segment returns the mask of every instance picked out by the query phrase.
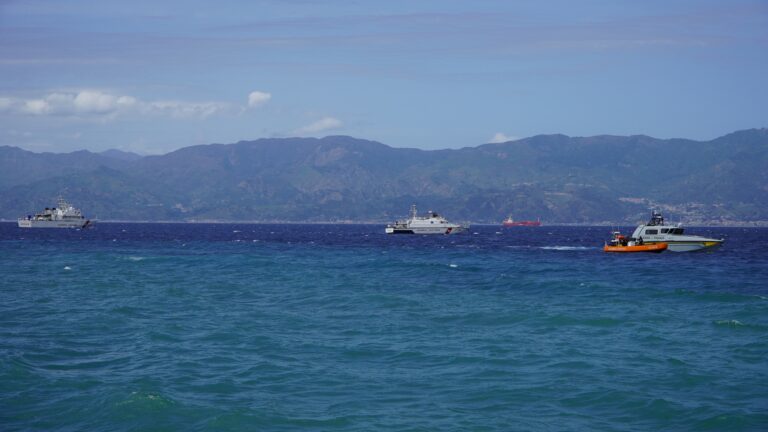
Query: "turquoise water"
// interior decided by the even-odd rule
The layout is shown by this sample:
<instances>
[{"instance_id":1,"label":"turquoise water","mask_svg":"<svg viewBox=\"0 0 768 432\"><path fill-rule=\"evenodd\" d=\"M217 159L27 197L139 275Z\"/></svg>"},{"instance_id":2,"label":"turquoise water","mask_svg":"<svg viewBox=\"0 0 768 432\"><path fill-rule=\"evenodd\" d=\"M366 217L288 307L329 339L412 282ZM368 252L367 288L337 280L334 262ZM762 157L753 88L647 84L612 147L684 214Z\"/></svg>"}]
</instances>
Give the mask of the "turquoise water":
<instances>
[{"instance_id":1,"label":"turquoise water","mask_svg":"<svg viewBox=\"0 0 768 432\"><path fill-rule=\"evenodd\" d=\"M760 244L768 229L718 228L691 230L728 239L721 249L708 253L614 256L600 251L609 228L557 227L503 229L486 225L459 236L385 236L380 225L99 224L93 230L20 230L12 224L0 224L0 430L222 430L717 430L768 430L768 255Z\"/></svg>"}]
</instances>

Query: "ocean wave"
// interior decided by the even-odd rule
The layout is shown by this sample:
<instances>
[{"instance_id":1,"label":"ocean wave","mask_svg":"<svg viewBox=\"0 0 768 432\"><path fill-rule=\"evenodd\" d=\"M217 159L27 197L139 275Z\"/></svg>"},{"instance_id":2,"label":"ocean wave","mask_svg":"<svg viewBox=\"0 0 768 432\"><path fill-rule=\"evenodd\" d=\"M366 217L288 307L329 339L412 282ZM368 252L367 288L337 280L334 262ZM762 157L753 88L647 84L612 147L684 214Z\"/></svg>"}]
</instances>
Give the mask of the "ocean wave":
<instances>
[{"instance_id":1,"label":"ocean wave","mask_svg":"<svg viewBox=\"0 0 768 432\"><path fill-rule=\"evenodd\" d=\"M151 411L165 408L176 404L173 400L158 393L142 391L132 391L128 397L123 400L116 403L115 406L122 407L130 407L139 409L141 411L149 410Z\"/></svg>"},{"instance_id":2,"label":"ocean wave","mask_svg":"<svg viewBox=\"0 0 768 432\"><path fill-rule=\"evenodd\" d=\"M548 324L558 326L578 326L601 327L614 327L623 325L626 321L610 317L577 317L565 315L554 315L546 318L545 321Z\"/></svg>"},{"instance_id":3,"label":"ocean wave","mask_svg":"<svg viewBox=\"0 0 768 432\"><path fill-rule=\"evenodd\" d=\"M294 429L393 430L666 430L671 429L762 430L768 318L767 258L758 244L762 231L747 239L757 253L726 247L711 255L661 255L667 265L663 278L635 259L610 260L599 250L602 242L581 228L551 228L494 235L498 227L477 227L481 235L442 237L387 237L378 227L332 226L251 226L234 235L232 225L129 225L129 234L120 234L121 224L102 224L84 240L50 241L47 236L71 236L71 232L24 232L41 239L1 241L0 333L4 355L0 355L0 397L14 409L0 420L4 430L290 430ZM17 227L7 224L12 239Z\"/></svg>"},{"instance_id":4,"label":"ocean wave","mask_svg":"<svg viewBox=\"0 0 768 432\"><path fill-rule=\"evenodd\" d=\"M539 247L539 249L546 250L569 251L576 251L591 250L598 249L594 247L576 246L541 246L543 247Z\"/></svg>"},{"instance_id":5,"label":"ocean wave","mask_svg":"<svg viewBox=\"0 0 768 432\"><path fill-rule=\"evenodd\" d=\"M729 320L718 320L714 321L714 324L723 326L736 327L740 327L745 325L741 322L737 320L733 319Z\"/></svg>"}]
</instances>

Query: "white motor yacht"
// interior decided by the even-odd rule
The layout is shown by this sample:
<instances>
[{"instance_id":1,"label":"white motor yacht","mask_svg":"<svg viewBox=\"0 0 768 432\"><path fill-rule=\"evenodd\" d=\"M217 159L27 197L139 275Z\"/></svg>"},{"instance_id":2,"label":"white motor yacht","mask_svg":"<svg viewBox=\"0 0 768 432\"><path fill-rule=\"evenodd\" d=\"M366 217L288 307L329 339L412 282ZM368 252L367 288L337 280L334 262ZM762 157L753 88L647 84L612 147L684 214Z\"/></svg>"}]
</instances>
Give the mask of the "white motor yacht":
<instances>
[{"instance_id":1,"label":"white motor yacht","mask_svg":"<svg viewBox=\"0 0 768 432\"><path fill-rule=\"evenodd\" d=\"M647 244L666 243L668 246L667 250L674 252L685 252L709 249L720 245L724 240L684 234L684 229L681 224L674 225L665 223L663 216L660 212L653 211L651 219L648 223L639 225L634 231L630 239L638 244Z\"/></svg>"}]
</instances>

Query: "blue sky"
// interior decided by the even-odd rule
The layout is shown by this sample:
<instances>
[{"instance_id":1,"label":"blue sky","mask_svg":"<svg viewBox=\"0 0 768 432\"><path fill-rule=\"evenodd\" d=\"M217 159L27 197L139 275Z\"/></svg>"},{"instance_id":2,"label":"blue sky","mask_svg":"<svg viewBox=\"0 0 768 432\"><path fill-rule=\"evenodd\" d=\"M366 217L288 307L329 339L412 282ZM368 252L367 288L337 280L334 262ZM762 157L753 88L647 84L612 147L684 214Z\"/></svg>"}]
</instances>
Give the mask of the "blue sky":
<instances>
[{"instance_id":1,"label":"blue sky","mask_svg":"<svg viewBox=\"0 0 768 432\"><path fill-rule=\"evenodd\" d=\"M194 144L225 143L268 137L345 135L374 140L396 147L455 148L549 133L562 133L573 136L646 134L654 137L708 140L736 130L768 126L768 4L765 0L595 1L309 1L86 1L0 0L0 145L13 145L37 152L118 149L146 154L163 153Z\"/></svg>"}]
</instances>

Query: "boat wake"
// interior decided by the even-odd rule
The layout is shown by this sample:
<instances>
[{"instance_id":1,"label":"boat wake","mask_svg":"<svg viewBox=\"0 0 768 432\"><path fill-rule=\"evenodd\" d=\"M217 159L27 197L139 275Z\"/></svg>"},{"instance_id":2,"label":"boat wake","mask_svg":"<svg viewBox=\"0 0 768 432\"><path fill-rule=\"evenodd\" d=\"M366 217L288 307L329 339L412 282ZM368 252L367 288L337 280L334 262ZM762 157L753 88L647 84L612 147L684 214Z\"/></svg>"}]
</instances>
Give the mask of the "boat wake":
<instances>
[{"instance_id":1,"label":"boat wake","mask_svg":"<svg viewBox=\"0 0 768 432\"><path fill-rule=\"evenodd\" d=\"M544 246L539 249L546 250L569 251L576 251L591 250L598 249L594 247L576 246Z\"/></svg>"}]
</instances>

